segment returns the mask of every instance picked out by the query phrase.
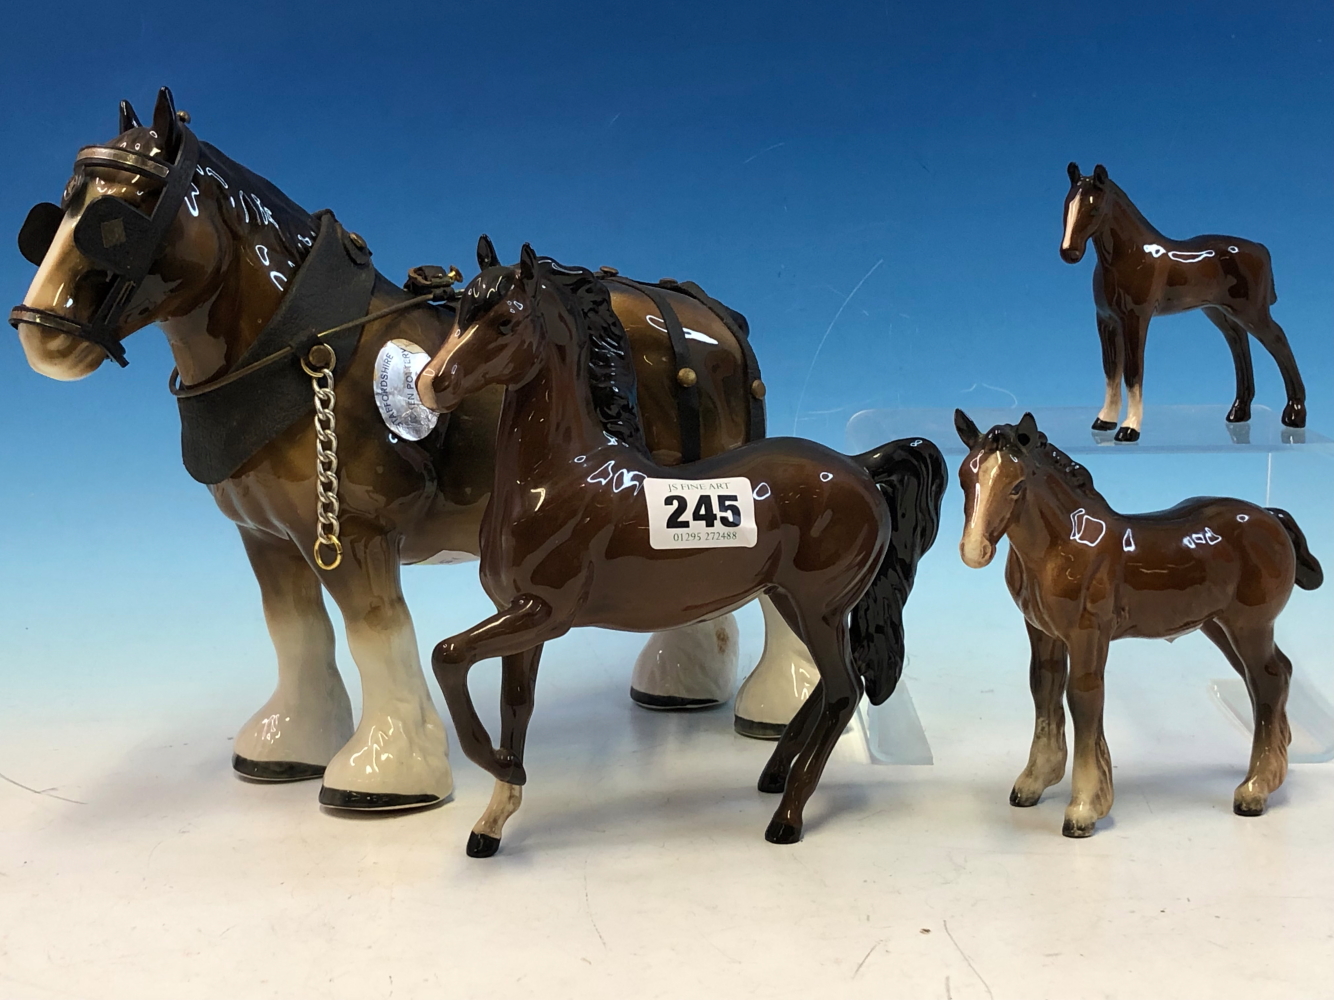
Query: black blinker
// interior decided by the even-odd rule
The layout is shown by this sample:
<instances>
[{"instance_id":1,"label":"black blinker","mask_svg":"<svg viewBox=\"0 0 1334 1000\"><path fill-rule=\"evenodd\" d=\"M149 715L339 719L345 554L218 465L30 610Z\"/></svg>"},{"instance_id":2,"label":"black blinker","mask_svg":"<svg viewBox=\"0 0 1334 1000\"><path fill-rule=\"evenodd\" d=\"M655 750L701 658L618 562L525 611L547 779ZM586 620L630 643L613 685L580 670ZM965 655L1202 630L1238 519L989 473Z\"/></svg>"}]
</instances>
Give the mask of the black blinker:
<instances>
[{"instance_id":1,"label":"black blinker","mask_svg":"<svg viewBox=\"0 0 1334 1000\"><path fill-rule=\"evenodd\" d=\"M35 265L40 266L53 241L64 215L64 210L52 203L37 203L29 212L18 234L18 247L23 257Z\"/></svg>"},{"instance_id":2,"label":"black blinker","mask_svg":"<svg viewBox=\"0 0 1334 1000\"><path fill-rule=\"evenodd\" d=\"M140 277L148 270L157 249L152 220L122 199L111 196L102 196L86 207L74 229L74 242L79 251L96 265L115 274Z\"/></svg>"}]
</instances>

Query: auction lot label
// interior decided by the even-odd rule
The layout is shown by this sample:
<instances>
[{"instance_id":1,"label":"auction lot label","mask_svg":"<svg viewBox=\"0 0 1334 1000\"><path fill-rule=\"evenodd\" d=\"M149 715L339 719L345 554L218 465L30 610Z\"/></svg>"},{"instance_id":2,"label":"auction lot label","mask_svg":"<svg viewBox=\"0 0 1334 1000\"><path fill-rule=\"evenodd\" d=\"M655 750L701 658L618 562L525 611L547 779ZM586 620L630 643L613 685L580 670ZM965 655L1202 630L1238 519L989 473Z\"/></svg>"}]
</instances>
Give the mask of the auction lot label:
<instances>
[{"instance_id":1,"label":"auction lot label","mask_svg":"<svg viewBox=\"0 0 1334 1000\"><path fill-rule=\"evenodd\" d=\"M752 547L758 542L751 482L745 477L710 480L680 480L660 478L645 478L643 492L648 508L651 547L655 549L683 549L729 547Z\"/></svg>"}]
</instances>

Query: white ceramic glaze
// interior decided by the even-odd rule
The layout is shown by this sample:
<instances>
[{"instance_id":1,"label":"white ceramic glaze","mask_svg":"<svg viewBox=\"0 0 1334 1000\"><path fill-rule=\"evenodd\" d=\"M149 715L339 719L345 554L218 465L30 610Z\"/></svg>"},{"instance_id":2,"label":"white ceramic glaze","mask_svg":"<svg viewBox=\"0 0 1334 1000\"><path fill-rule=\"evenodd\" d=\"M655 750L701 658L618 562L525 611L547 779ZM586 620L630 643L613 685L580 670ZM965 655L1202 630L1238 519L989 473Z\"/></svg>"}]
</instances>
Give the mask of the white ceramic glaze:
<instances>
[{"instance_id":1,"label":"white ceramic glaze","mask_svg":"<svg viewBox=\"0 0 1334 1000\"><path fill-rule=\"evenodd\" d=\"M631 687L637 703L652 708L705 708L727 701L735 689L737 675L739 632L735 617L730 613L698 624L673 630L653 633L637 658L632 676ZM693 704L666 705L647 703L637 695L646 695L656 699L679 699Z\"/></svg>"},{"instance_id":2,"label":"white ceramic glaze","mask_svg":"<svg viewBox=\"0 0 1334 1000\"><path fill-rule=\"evenodd\" d=\"M776 738L818 683L819 674L808 651L766 596L758 599L762 609L765 632L765 645L759 661L738 692L734 709L738 732L763 738Z\"/></svg>"}]
</instances>

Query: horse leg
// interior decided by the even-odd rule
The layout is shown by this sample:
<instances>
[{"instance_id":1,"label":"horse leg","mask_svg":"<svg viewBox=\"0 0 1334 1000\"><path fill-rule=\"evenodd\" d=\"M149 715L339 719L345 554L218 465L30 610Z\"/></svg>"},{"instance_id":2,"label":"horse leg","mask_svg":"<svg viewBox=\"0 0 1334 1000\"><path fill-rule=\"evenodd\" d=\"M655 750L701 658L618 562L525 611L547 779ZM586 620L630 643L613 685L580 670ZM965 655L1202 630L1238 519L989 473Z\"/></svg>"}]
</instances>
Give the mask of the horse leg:
<instances>
[{"instance_id":1,"label":"horse leg","mask_svg":"<svg viewBox=\"0 0 1334 1000\"><path fill-rule=\"evenodd\" d=\"M1072 795L1065 814L1062 832L1067 837L1081 838L1092 835L1097 820L1109 813L1114 797L1110 758L1103 730L1104 674L1110 636L1091 631L1080 634L1069 643L1070 675L1067 696L1075 732L1074 761L1072 772Z\"/></svg>"},{"instance_id":2,"label":"horse leg","mask_svg":"<svg viewBox=\"0 0 1334 1000\"><path fill-rule=\"evenodd\" d=\"M1264 812L1269 795L1282 784L1286 776L1291 732L1286 713L1286 704L1292 668L1289 660L1274 642L1272 622L1260 627L1228 628L1227 633L1237 657L1243 663L1254 712L1253 748L1247 776L1234 792L1234 813L1244 816L1258 816Z\"/></svg>"},{"instance_id":3,"label":"horse leg","mask_svg":"<svg viewBox=\"0 0 1334 1000\"><path fill-rule=\"evenodd\" d=\"M539 644L526 651L505 656L502 660L501 732L500 748L495 753L496 762L508 771L504 777L496 777L490 802L471 832L466 851L470 857L489 857L498 850L505 822L516 812L521 803L523 786L526 782L523 759L527 728L533 711L535 682L543 645Z\"/></svg>"},{"instance_id":4,"label":"horse leg","mask_svg":"<svg viewBox=\"0 0 1334 1000\"><path fill-rule=\"evenodd\" d=\"M804 634L821 675L823 695L812 735L805 742L791 768L781 801L765 832L766 841L787 845L801 840L804 807L818 783L830 755L856 709L862 693L861 681L852 664L845 616L840 614L834 622L817 619L807 625L803 616Z\"/></svg>"},{"instance_id":5,"label":"horse leg","mask_svg":"<svg viewBox=\"0 0 1334 1000\"><path fill-rule=\"evenodd\" d=\"M1016 781L1010 795L1010 804L1021 807L1033 806L1039 801L1043 791L1063 778L1067 760L1067 750L1065 734L1065 715L1062 703L1068 672L1068 656L1064 643L1026 623L1031 647L1030 672L1030 687L1035 706L1035 729L1027 766Z\"/></svg>"},{"instance_id":6,"label":"horse leg","mask_svg":"<svg viewBox=\"0 0 1334 1000\"><path fill-rule=\"evenodd\" d=\"M1255 392L1254 380L1248 333L1239 323L1217 306L1204 306L1201 311L1223 334L1233 358L1236 378L1236 393L1234 401L1226 417L1227 422L1243 422L1251 419L1251 406Z\"/></svg>"},{"instance_id":7,"label":"horse leg","mask_svg":"<svg viewBox=\"0 0 1334 1000\"><path fill-rule=\"evenodd\" d=\"M238 773L257 780L282 781L316 778L324 774L326 765L353 734L350 700L336 666L333 629L324 604L320 582L299 549L289 539L248 528L240 528L241 537L260 588L265 618L278 660L278 685L270 698L242 728L234 740L233 765Z\"/></svg>"},{"instance_id":8,"label":"horse leg","mask_svg":"<svg viewBox=\"0 0 1334 1000\"><path fill-rule=\"evenodd\" d=\"M1143 415L1143 397L1142 393L1146 337L1149 319L1129 312L1122 318L1121 329L1124 346L1124 372L1128 399L1126 420L1116 432L1115 441L1130 442L1139 440Z\"/></svg>"},{"instance_id":9,"label":"horse leg","mask_svg":"<svg viewBox=\"0 0 1334 1000\"><path fill-rule=\"evenodd\" d=\"M320 803L339 808L383 810L413 808L440 802L453 792L446 731L433 703L423 676L413 624L401 591L397 536L359 533L345 536L342 565L321 577L344 617L349 649L361 676L363 712L355 733L326 769Z\"/></svg>"},{"instance_id":10,"label":"horse leg","mask_svg":"<svg viewBox=\"0 0 1334 1000\"><path fill-rule=\"evenodd\" d=\"M819 675L807 648L776 606L771 595L766 594L759 597L764 623L764 646L759 661L738 690L734 706L734 728L740 735L761 739L772 739L780 737L818 683Z\"/></svg>"},{"instance_id":11,"label":"horse leg","mask_svg":"<svg viewBox=\"0 0 1334 1000\"><path fill-rule=\"evenodd\" d=\"M444 694L463 752L496 779L490 802L470 834L466 850L469 857L489 857L497 853L504 824L520 806L526 776L522 763L527 728L532 712L535 681L543 643L564 633L569 627L553 620L552 610L546 602L529 595L520 595L506 608L463 633L439 642L433 652L432 667ZM478 716L467 686L468 672L477 661L497 656L502 657L501 748L493 749L488 732Z\"/></svg>"},{"instance_id":12,"label":"horse leg","mask_svg":"<svg viewBox=\"0 0 1334 1000\"><path fill-rule=\"evenodd\" d=\"M811 737L819 717L819 710L823 704L823 689L820 683L818 670L812 661L811 668L815 673L814 686L798 706L795 713L778 735L778 743L762 771L757 787L760 792L775 794L780 793L785 789L792 762ZM775 590L766 595L769 605L784 627L783 631L792 635L792 642L806 650L800 637L802 626L796 609L787 594ZM768 619L766 614L766 645L769 637Z\"/></svg>"},{"instance_id":13,"label":"horse leg","mask_svg":"<svg viewBox=\"0 0 1334 1000\"><path fill-rule=\"evenodd\" d=\"M1239 315L1238 320L1256 338L1272 357L1280 370L1284 383L1287 400L1281 419L1284 426L1297 428L1304 427L1306 423L1306 395L1304 384L1284 330L1271 316L1267 304L1255 307L1253 316Z\"/></svg>"},{"instance_id":14,"label":"horse leg","mask_svg":"<svg viewBox=\"0 0 1334 1000\"><path fill-rule=\"evenodd\" d=\"M1102 408L1091 426L1095 431L1107 431L1116 428L1121 406L1121 389L1124 365L1124 346L1118 323L1110 317L1099 316L1097 322L1105 379L1105 400Z\"/></svg>"},{"instance_id":15,"label":"horse leg","mask_svg":"<svg viewBox=\"0 0 1334 1000\"><path fill-rule=\"evenodd\" d=\"M715 707L730 698L736 685L739 633L735 617L729 613L697 624L653 633L636 659L631 679L631 699L641 707L659 710L689 710Z\"/></svg>"}]
</instances>

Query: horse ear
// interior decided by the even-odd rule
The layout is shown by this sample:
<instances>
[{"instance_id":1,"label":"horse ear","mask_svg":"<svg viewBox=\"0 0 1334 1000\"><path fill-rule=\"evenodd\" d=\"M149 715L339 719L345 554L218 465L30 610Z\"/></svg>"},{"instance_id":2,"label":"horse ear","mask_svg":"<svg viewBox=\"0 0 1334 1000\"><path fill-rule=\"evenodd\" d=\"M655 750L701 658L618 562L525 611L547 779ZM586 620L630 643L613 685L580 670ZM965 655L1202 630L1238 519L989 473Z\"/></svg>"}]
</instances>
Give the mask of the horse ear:
<instances>
[{"instance_id":1,"label":"horse ear","mask_svg":"<svg viewBox=\"0 0 1334 1000\"><path fill-rule=\"evenodd\" d=\"M521 253L519 268L520 277L526 286L531 286L535 279L537 270L537 258L530 244L524 243Z\"/></svg>"},{"instance_id":2,"label":"horse ear","mask_svg":"<svg viewBox=\"0 0 1334 1000\"><path fill-rule=\"evenodd\" d=\"M1069 178L1072 185L1078 183L1082 175L1080 169L1075 161L1071 161L1068 165L1067 172Z\"/></svg>"},{"instance_id":3,"label":"horse ear","mask_svg":"<svg viewBox=\"0 0 1334 1000\"><path fill-rule=\"evenodd\" d=\"M479 238L477 245L476 253L479 269L484 270L488 268L498 266L500 262L493 244L488 235L484 233Z\"/></svg>"},{"instance_id":4,"label":"horse ear","mask_svg":"<svg viewBox=\"0 0 1334 1000\"><path fill-rule=\"evenodd\" d=\"M960 409L956 408L954 416L955 428L962 442L971 450L980 442L982 435L973 421Z\"/></svg>"},{"instance_id":5,"label":"horse ear","mask_svg":"<svg viewBox=\"0 0 1334 1000\"><path fill-rule=\"evenodd\" d=\"M157 133L158 142L161 143L163 151L169 155L174 155L181 136L181 118L176 112L176 101L171 95L171 88L163 87L157 94L157 103L153 109L153 131Z\"/></svg>"},{"instance_id":6,"label":"horse ear","mask_svg":"<svg viewBox=\"0 0 1334 1000\"><path fill-rule=\"evenodd\" d=\"M1106 184L1108 177L1107 169L1101 164L1097 164L1094 169L1092 176L1095 184L1100 187Z\"/></svg>"},{"instance_id":7,"label":"horse ear","mask_svg":"<svg viewBox=\"0 0 1334 1000\"><path fill-rule=\"evenodd\" d=\"M119 107L119 123L120 135L132 129L141 127L141 123L138 118L131 104L128 100L121 100Z\"/></svg>"},{"instance_id":8,"label":"horse ear","mask_svg":"<svg viewBox=\"0 0 1334 1000\"><path fill-rule=\"evenodd\" d=\"M1026 449L1038 443L1042 436L1037 426L1036 421L1031 412L1026 412L1016 426L1016 440L1021 447Z\"/></svg>"}]
</instances>

